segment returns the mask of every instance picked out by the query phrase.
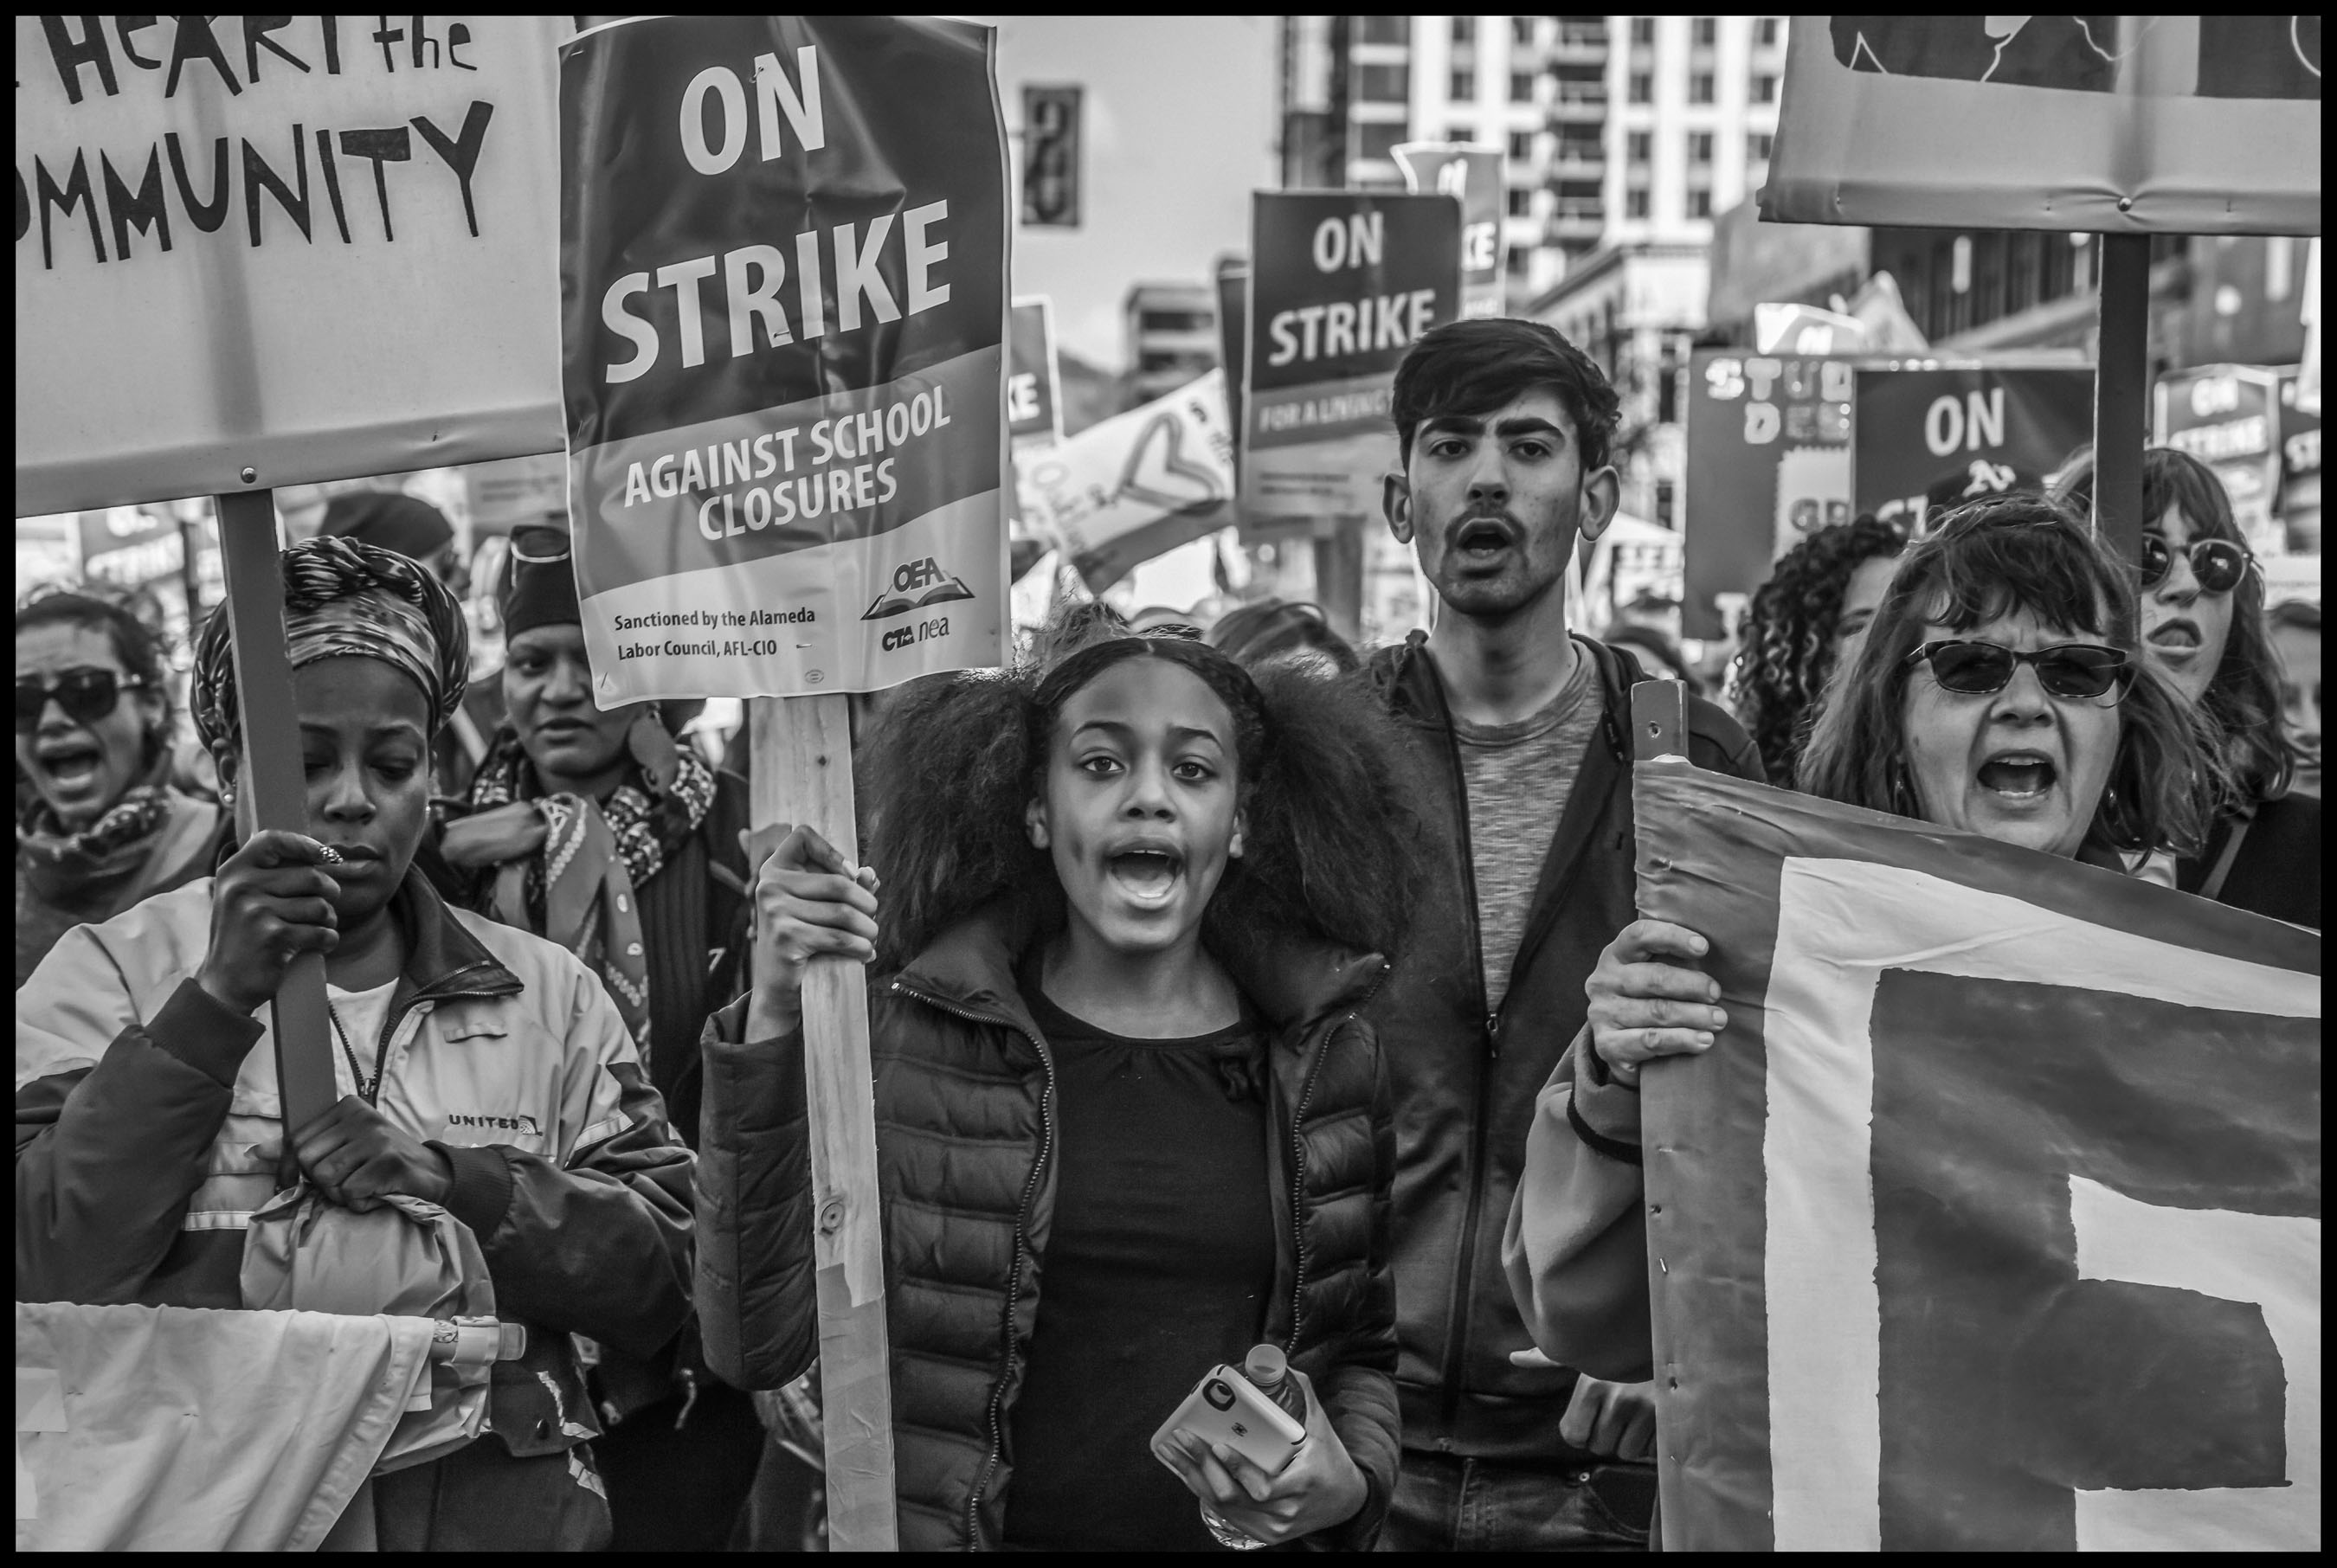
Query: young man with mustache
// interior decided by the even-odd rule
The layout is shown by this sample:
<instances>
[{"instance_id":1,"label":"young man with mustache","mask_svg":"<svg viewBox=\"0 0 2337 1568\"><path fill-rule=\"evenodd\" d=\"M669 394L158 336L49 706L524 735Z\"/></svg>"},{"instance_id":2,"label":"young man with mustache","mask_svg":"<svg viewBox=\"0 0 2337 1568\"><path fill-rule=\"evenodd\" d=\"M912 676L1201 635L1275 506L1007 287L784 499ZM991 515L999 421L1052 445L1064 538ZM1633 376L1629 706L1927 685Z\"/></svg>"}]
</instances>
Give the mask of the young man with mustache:
<instances>
[{"instance_id":1,"label":"young man with mustache","mask_svg":"<svg viewBox=\"0 0 2337 1568\"><path fill-rule=\"evenodd\" d=\"M1630 656L1569 631L1563 571L1579 541L1596 540L1616 515L1619 483L1609 455L1618 399L1596 364L1550 327L1521 319L1454 322L1423 335L1396 374L1392 405L1403 468L1385 478L1384 515L1437 592L1435 628L1374 655L1366 671L1417 761L1428 879L1404 958L1371 1010L1389 1062L1399 1138L1393 1230L1397 1291L1403 1461L1383 1550L1539 1550L1645 1545L1655 1494L1651 1386L1606 1384L1550 1365L1535 1352L1503 1271L1503 1241L1538 1092L1586 1018L1585 982L1608 942L1635 918L1628 687L1643 676ZM1723 710L1688 700L1689 754L1697 766L1762 778L1755 746Z\"/></svg>"}]
</instances>

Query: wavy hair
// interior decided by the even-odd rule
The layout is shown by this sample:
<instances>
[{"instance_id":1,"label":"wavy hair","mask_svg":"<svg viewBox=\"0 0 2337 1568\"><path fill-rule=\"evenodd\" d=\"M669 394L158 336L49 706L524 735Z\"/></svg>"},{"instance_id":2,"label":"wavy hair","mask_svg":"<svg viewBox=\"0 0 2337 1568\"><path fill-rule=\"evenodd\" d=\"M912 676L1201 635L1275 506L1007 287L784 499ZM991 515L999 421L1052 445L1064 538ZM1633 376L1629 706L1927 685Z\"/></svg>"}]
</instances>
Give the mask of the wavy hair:
<instances>
[{"instance_id":1,"label":"wavy hair","mask_svg":"<svg viewBox=\"0 0 2337 1568\"><path fill-rule=\"evenodd\" d=\"M1417 833L1399 755L1367 694L1296 668L1270 667L1252 676L1225 654L1195 638L1106 632L1090 626L1089 638L1054 661L919 683L905 693L871 737L859 773L869 799L870 861L884 872L886 911L878 942L879 968L897 970L946 929L985 908L1002 905L1020 930L1049 934L1063 926L1068 910L1051 857L1026 836L1025 807L1041 789L1057 718L1070 697L1114 665L1136 657L1163 659L1190 671L1224 701L1235 722L1235 781L1247 818L1244 856L1229 862L1203 917L1202 940L1217 954L1250 951L1271 937L1296 932L1393 958L1400 946L1415 872Z\"/></svg>"},{"instance_id":2,"label":"wavy hair","mask_svg":"<svg viewBox=\"0 0 2337 1568\"><path fill-rule=\"evenodd\" d=\"M2120 704L2118 740L2106 787L2088 829L2087 842L2121 851L2196 852L2215 785L2212 756L2201 748L2202 728L2165 678L2141 657L2132 575L2084 525L2042 494L2015 493L1977 502L1953 511L1903 559L1856 657L1827 695L1796 774L1797 788L1817 796L1903 815L1919 815L1908 769L1904 713L1910 656L1932 623L1963 632L2023 609L2049 626L2093 637L2127 652L2137 676Z\"/></svg>"},{"instance_id":3,"label":"wavy hair","mask_svg":"<svg viewBox=\"0 0 2337 1568\"><path fill-rule=\"evenodd\" d=\"M1792 778L1836 661L1835 635L1848 583L1856 568L1870 559L1899 557L1908 545L1905 531L1868 515L1813 532L1783 556L1751 600L1730 672L1729 700L1774 778Z\"/></svg>"},{"instance_id":4,"label":"wavy hair","mask_svg":"<svg viewBox=\"0 0 2337 1568\"><path fill-rule=\"evenodd\" d=\"M2282 739L2279 663L2264 620L2265 579L2234 517L2227 492L2211 469L2192 455L2168 446L2146 449L2143 467L2143 527L2153 528L2171 506L2182 512L2193 539L2212 538L2231 541L2250 551L2247 569L2232 592L2231 622L2221 659L2200 701L2223 785L2217 809L2242 807L2285 794L2293 778L2293 757ZM2089 458L2073 466L2062 481L2061 495L2071 511L2083 518L2093 509L2094 466Z\"/></svg>"}]
</instances>

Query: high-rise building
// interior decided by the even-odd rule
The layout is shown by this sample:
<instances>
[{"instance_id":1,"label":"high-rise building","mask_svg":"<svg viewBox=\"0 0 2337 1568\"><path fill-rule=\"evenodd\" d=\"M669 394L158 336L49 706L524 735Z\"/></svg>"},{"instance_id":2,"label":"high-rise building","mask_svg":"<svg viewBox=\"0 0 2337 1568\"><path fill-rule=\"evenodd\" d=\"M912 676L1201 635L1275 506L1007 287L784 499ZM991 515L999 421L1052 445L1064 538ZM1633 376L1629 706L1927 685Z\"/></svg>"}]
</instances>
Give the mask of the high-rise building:
<instances>
[{"instance_id":1,"label":"high-rise building","mask_svg":"<svg viewBox=\"0 0 2337 1568\"><path fill-rule=\"evenodd\" d=\"M1784 70L1786 19L1781 16L1290 15L1283 20L1283 170L1286 184L1402 188L1391 150L1404 141L1463 141L1503 147L1508 154L1506 261L1518 306L1556 285L1572 262L1615 244L1703 245L1712 219L1758 186L1774 138Z\"/></svg>"},{"instance_id":2,"label":"high-rise building","mask_svg":"<svg viewBox=\"0 0 2337 1568\"><path fill-rule=\"evenodd\" d=\"M1136 284L1128 290L1124 305L1129 406L1160 397L1217 367L1220 359L1215 287L1210 283L1155 282Z\"/></svg>"}]
</instances>

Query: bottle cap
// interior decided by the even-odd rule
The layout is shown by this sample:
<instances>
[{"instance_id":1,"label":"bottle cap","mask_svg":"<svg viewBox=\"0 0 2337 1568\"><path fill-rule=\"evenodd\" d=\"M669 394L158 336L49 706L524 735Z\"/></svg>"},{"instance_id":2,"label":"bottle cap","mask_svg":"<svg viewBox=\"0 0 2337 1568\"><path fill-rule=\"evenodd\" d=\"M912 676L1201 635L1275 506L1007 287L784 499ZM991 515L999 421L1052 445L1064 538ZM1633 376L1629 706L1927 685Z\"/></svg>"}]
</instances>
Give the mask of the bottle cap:
<instances>
[{"instance_id":1,"label":"bottle cap","mask_svg":"<svg viewBox=\"0 0 2337 1568\"><path fill-rule=\"evenodd\" d=\"M1251 1382L1262 1389L1270 1389L1280 1384L1286 1375L1287 1364L1284 1351L1278 1347L1271 1344L1261 1344L1253 1348L1245 1358L1243 1371Z\"/></svg>"}]
</instances>

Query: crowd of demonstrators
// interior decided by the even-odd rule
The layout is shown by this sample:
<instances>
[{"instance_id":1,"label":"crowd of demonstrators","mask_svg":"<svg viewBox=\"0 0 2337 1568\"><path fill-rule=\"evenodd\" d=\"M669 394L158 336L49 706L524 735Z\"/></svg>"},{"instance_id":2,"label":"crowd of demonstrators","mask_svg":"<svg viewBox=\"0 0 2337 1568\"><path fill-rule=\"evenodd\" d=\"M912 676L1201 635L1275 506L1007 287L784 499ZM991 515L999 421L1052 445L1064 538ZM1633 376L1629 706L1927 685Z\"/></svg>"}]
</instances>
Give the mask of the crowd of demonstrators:
<instances>
[{"instance_id":1,"label":"crowd of demonstrators","mask_svg":"<svg viewBox=\"0 0 2337 1568\"><path fill-rule=\"evenodd\" d=\"M2200 718L2208 770L2216 785L2214 817L2203 842L2173 857L2143 860L2140 873L2236 908L2320 929L2321 813L2318 798L2292 790L2296 758L2283 733L2282 667L2264 618L2264 577L2237 525L2227 493L2213 471L2187 453L2162 446L2144 453L2140 618L2145 653ZM2081 516L2091 508L2093 474L2083 464L2063 481L2067 503Z\"/></svg>"},{"instance_id":2,"label":"crowd of demonstrators","mask_svg":"<svg viewBox=\"0 0 2337 1568\"><path fill-rule=\"evenodd\" d=\"M217 803L185 792L171 782L174 716L163 649L158 636L124 607L76 593L56 593L16 612L16 765L19 788L15 867L15 985L20 991L41 960L73 926L104 922L149 897L210 874L226 823Z\"/></svg>"},{"instance_id":3,"label":"crowd of demonstrators","mask_svg":"<svg viewBox=\"0 0 2337 1568\"><path fill-rule=\"evenodd\" d=\"M1904 531L1864 514L1852 522L1821 528L1786 551L1752 598L1740 630L1727 695L1734 711L1755 743L1772 777L1783 784L1794 780L1803 750L1833 672L1858 645L1908 543Z\"/></svg>"},{"instance_id":4,"label":"crowd of demonstrators","mask_svg":"<svg viewBox=\"0 0 2337 1568\"><path fill-rule=\"evenodd\" d=\"M1649 1388L1619 1388L1538 1361L1502 1264L1501 1232L1525 1159L1534 1097L1584 1019L1585 984L1602 949L1635 915L1628 690L1642 673L1631 657L1569 630L1565 563L1615 516L1618 480L1609 461L1618 399L1593 362L1553 330L1527 320L1472 320L1426 333L1396 373L1392 405L1403 468L1385 482L1386 517L1439 598L1435 628L1370 656L1365 677L1413 763L1425 870L1406 948L1369 1011L1387 1057L1397 1136L1393 1230L1403 1461L1383 1544L1409 1551L1631 1547L1646 1544L1656 1488L1648 1448L1618 1453L1622 1430L1644 1433ZM1754 745L1718 707L1690 700L1690 752L1699 766L1759 779Z\"/></svg>"},{"instance_id":5,"label":"crowd of demonstrators","mask_svg":"<svg viewBox=\"0 0 2337 1568\"><path fill-rule=\"evenodd\" d=\"M697 1040L706 1017L739 989L748 913L744 842L749 812L745 779L709 768L692 748L677 745L655 703L597 707L566 534L539 528L515 537L499 598L506 643L502 726L424 862L451 902L559 943L600 978L639 1049L678 1135L695 1144L702 1074ZM719 1550L727 1546L762 1452L761 1429L749 1398L708 1375L694 1332L683 1332L645 1359L617 1346L601 1347L589 1381L608 1432L596 1446L615 1522L615 1549Z\"/></svg>"},{"instance_id":6,"label":"crowd of demonstrators","mask_svg":"<svg viewBox=\"0 0 2337 1568\"><path fill-rule=\"evenodd\" d=\"M2321 608L2301 600L2287 600L2273 606L2265 615L2269 638L2279 662L2283 736L2290 751L2293 766L2291 794L2321 798L2322 703Z\"/></svg>"},{"instance_id":7,"label":"crowd of demonstrators","mask_svg":"<svg viewBox=\"0 0 2337 1568\"><path fill-rule=\"evenodd\" d=\"M230 1308L244 1306L245 1230L278 1191L285 1155L335 1212L375 1213L397 1196L441 1205L474 1235L501 1317L528 1329L524 1358L493 1378L485 1437L371 1483L378 1543L386 1549L584 1549L607 1541L609 1511L589 1458L594 1417L572 1335L650 1354L687 1319L690 1156L671 1135L624 1022L594 974L554 944L449 907L411 865L427 823L430 745L462 698L468 653L461 610L445 587L404 557L339 540L315 540L284 553L286 631L306 784L307 830L255 832L210 876L64 935L18 994L15 1273L20 1300ZM294 958L324 954L339 1100L306 1127L283 1127L259 1008L273 998ZM215 613L196 651L194 718L230 790L237 775L240 719L227 618Z\"/></svg>"},{"instance_id":8,"label":"crowd of demonstrators","mask_svg":"<svg viewBox=\"0 0 2337 1568\"><path fill-rule=\"evenodd\" d=\"M2214 801L2213 765L2181 693L2145 659L2129 572L2083 524L2042 497L2018 495L1964 507L1908 551L1817 723L1798 775L1807 793L2121 871L2127 854L2191 850L2205 833ZM1730 1047L1717 983L1695 966L1709 947L1703 934L1665 921L1634 920L1608 945L1589 981L1589 1016L1535 1104L1524 1174L1504 1245L1509 1273L1545 1353L1611 1378L1648 1378L1652 1367L1640 1141L1639 1076L1648 1061Z\"/></svg>"},{"instance_id":9,"label":"crowd of demonstrators","mask_svg":"<svg viewBox=\"0 0 2337 1568\"><path fill-rule=\"evenodd\" d=\"M1386 1238L1393 1151L1379 1040L1361 1013L1381 983L1407 903L1405 790L1357 694L1291 667L1250 673L1198 638L1129 632L1092 615L1049 663L928 683L904 695L862 757L875 874L797 826L760 868L751 992L709 1023L699 1203L698 1303L716 1370L748 1388L778 1387L804 1371L816 1350L799 979L812 958L836 953L868 964L902 1544L908 1548L1208 1549L1221 1529L1271 1542L1368 1546L1396 1487L1395 1310ZM1284 1347L1306 1398L1309 1442L1277 1476L1180 1431L1151 1439L1201 1372L1261 1341Z\"/></svg>"}]
</instances>

